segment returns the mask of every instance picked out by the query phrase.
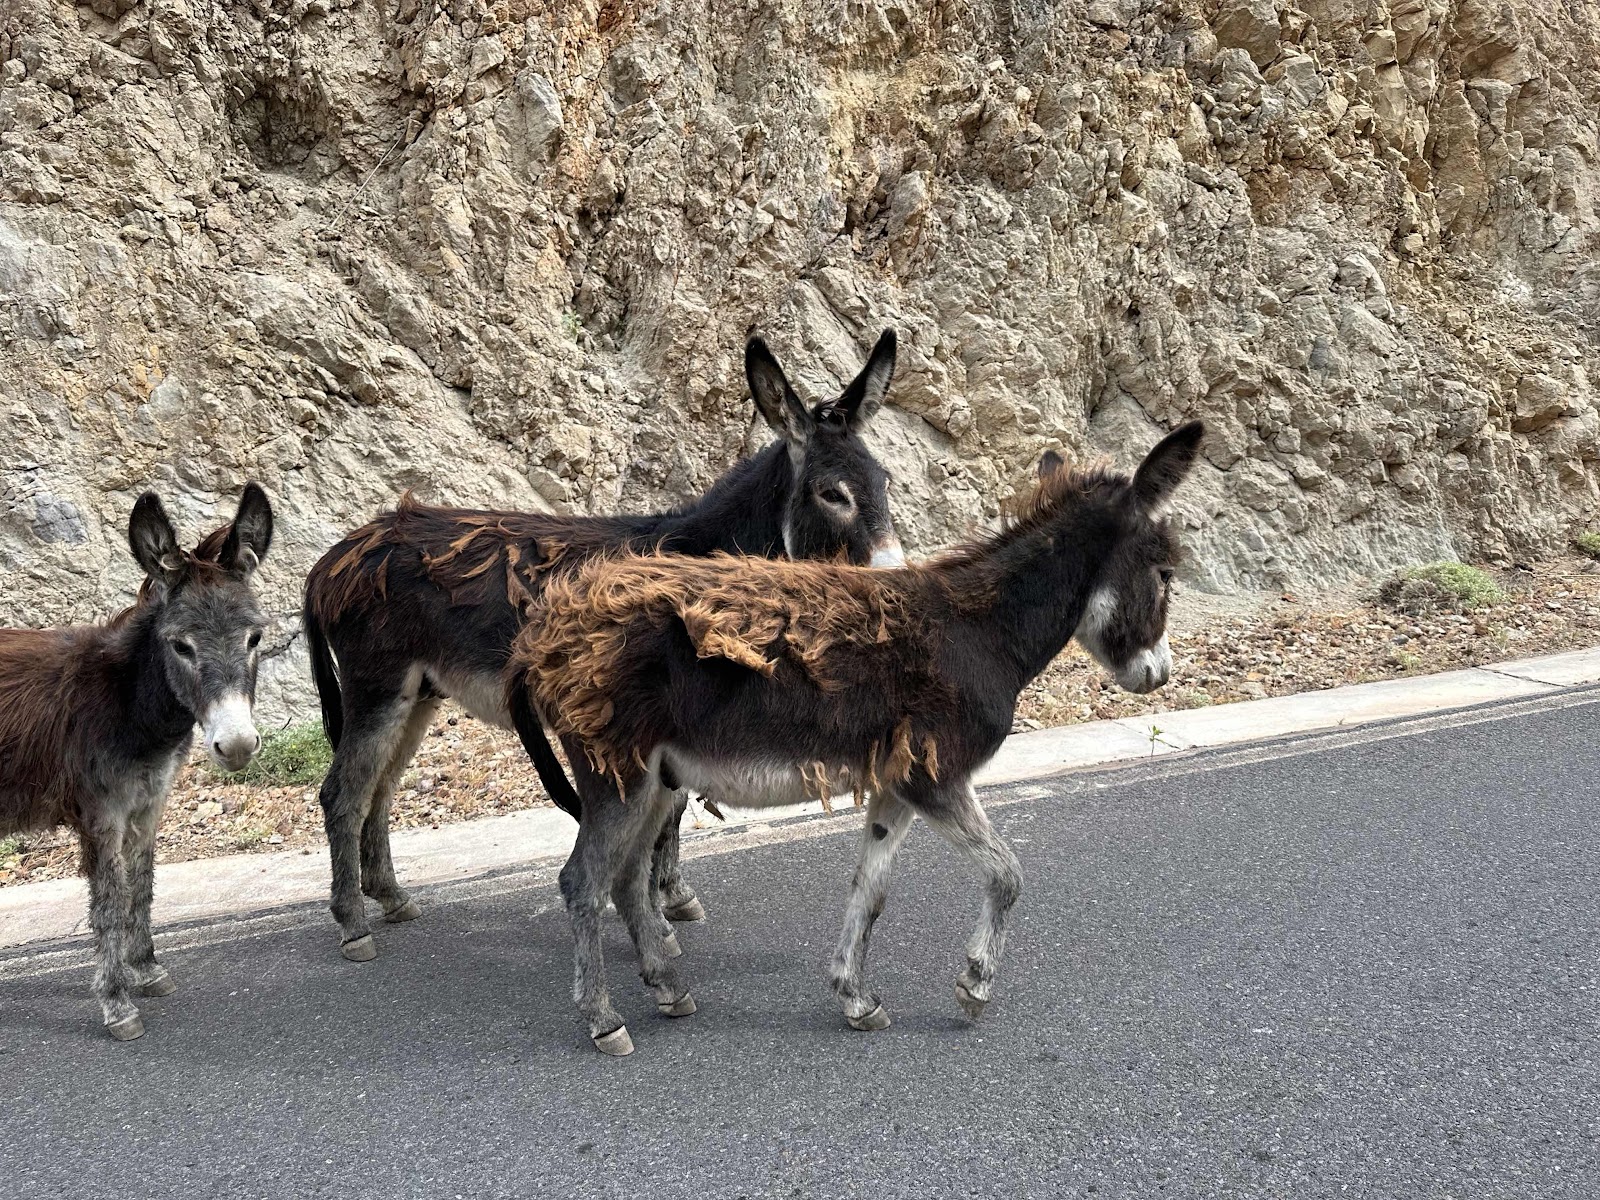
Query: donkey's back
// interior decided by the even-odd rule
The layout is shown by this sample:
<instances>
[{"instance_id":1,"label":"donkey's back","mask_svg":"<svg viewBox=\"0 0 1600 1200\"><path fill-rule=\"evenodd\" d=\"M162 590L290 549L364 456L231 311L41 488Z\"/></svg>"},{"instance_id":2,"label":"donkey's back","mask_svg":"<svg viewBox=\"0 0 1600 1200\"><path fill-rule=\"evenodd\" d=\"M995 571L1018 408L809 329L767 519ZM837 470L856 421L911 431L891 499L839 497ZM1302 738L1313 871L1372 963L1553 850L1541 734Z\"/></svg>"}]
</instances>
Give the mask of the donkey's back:
<instances>
[{"instance_id":1,"label":"donkey's back","mask_svg":"<svg viewBox=\"0 0 1600 1200\"><path fill-rule=\"evenodd\" d=\"M108 631L103 627L77 627L55 630L0 629L0 836L66 825L78 828L81 813L82 755L67 752L71 741L87 717L91 722L107 698L97 683L94 667L104 655Z\"/></svg>"}]
</instances>

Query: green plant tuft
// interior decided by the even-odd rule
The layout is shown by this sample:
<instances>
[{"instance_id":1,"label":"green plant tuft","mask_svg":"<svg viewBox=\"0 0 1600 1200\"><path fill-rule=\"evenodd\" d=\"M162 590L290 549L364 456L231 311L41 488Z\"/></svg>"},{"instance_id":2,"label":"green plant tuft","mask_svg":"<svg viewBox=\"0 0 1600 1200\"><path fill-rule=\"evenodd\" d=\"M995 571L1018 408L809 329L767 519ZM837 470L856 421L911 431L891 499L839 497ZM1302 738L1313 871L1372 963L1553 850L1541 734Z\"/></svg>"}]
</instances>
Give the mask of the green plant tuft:
<instances>
[{"instance_id":1,"label":"green plant tuft","mask_svg":"<svg viewBox=\"0 0 1600 1200\"><path fill-rule=\"evenodd\" d=\"M1380 601L1413 614L1434 609L1471 610L1495 603L1503 598L1502 591L1490 576L1480 569L1452 561L1441 561L1407 569L1385 581L1379 592Z\"/></svg>"},{"instance_id":2,"label":"green plant tuft","mask_svg":"<svg viewBox=\"0 0 1600 1200\"><path fill-rule=\"evenodd\" d=\"M264 735L262 749L246 767L236 773L226 773L207 760L210 770L232 782L247 782L270 786L293 786L320 782L331 764L332 750L319 724L310 723L291 727Z\"/></svg>"},{"instance_id":3,"label":"green plant tuft","mask_svg":"<svg viewBox=\"0 0 1600 1200\"><path fill-rule=\"evenodd\" d=\"M1586 531L1578 535L1574 540L1574 544L1579 551L1592 558L1600 559L1600 531Z\"/></svg>"}]
</instances>

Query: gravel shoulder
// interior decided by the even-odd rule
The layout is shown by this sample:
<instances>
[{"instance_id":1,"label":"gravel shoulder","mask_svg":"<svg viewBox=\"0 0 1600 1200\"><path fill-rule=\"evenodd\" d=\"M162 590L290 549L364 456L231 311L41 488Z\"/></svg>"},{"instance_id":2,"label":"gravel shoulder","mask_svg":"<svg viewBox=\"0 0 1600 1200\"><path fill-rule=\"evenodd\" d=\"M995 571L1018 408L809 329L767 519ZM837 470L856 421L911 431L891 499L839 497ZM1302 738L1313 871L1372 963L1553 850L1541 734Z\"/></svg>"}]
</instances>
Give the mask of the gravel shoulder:
<instances>
[{"instance_id":1,"label":"gravel shoulder","mask_svg":"<svg viewBox=\"0 0 1600 1200\"><path fill-rule=\"evenodd\" d=\"M1313 596L1210 597L1188 592L1175 596L1172 634L1176 671L1167 689L1142 697L1120 692L1086 656L1072 646L1020 697L1018 730L1158 713L1452 669L1600 644L1600 563L1575 557L1489 570L1505 594L1501 601L1471 612L1404 613L1380 606L1358 590ZM400 828L439 825L550 804L513 734L481 723L447 705L425 739L395 798L390 824ZM173 862L253 851L276 851L320 844L324 838L315 785L283 786L233 783L217 775L198 756L179 774L158 839L158 861ZM58 878L77 872L77 842L64 830L0 843L0 886Z\"/></svg>"}]
</instances>

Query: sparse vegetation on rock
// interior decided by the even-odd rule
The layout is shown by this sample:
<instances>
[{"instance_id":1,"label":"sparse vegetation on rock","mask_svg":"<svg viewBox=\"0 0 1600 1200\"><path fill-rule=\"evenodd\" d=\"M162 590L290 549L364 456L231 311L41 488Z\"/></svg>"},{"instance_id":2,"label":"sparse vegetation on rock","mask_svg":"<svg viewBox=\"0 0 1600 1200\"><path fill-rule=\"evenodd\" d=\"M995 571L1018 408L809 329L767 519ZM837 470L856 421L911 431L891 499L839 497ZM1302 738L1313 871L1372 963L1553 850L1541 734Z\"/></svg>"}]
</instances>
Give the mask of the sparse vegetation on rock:
<instances>
[{"instance_id":1,"label":"sparse vegetation on rock","mask_svg":"<svg viewBox=\"0 0 1600 1200\"><path fill-rule=\"evenodd\" d=\"M1441 561L1407 569L1385 581L1378 591L1381 603L1404 612L1421 613L1437 610L1467 612L1497 602L1504 595L1493 579L1481 569L1455 561Z\"/></svg>"}]
</instances>

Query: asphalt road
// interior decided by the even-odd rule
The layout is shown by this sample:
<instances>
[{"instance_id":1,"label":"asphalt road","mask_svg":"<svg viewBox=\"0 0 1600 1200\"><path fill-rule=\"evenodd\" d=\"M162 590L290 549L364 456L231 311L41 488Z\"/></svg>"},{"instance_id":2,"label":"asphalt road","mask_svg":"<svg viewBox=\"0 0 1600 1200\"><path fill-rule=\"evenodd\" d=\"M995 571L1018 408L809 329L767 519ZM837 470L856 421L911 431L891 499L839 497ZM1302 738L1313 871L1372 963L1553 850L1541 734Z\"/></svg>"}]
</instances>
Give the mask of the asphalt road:
<instances>
[{"instance_id":1,"label":"asphalt road","mask_svg":"<svg viewBox=\"0 0 1600 1200\"><path fill-rule=\"evenodd\" d=\"M885 1033L849 1032L824 984L857 835L838 832L698 859L690 866L713 919L680 932L701 1012L680 1022L659 1018L635 976L620 925L609 922L613 992L639 1046L632 1059L606 1059L591 1050L569 1001L570 937L549 885L432 904L421 921L381 931L383 957L360 966L339 958L333 924L312 914L288 929L169 952L178 994L146 1003L147 1036L122 1046L101 1035L81 970L0 979L0 1196L247 1197L1189 1196L1435 1198L1600 1197L1600 824L1600 703L1250 762L1235 754L1075 778L992 810L1028 872L997 999L980 1026L960 1018L951 990L977 906L971 875L925 827L912 833L874 947L874 979L895 1021Z\"/></svg>"}]
</instances>

